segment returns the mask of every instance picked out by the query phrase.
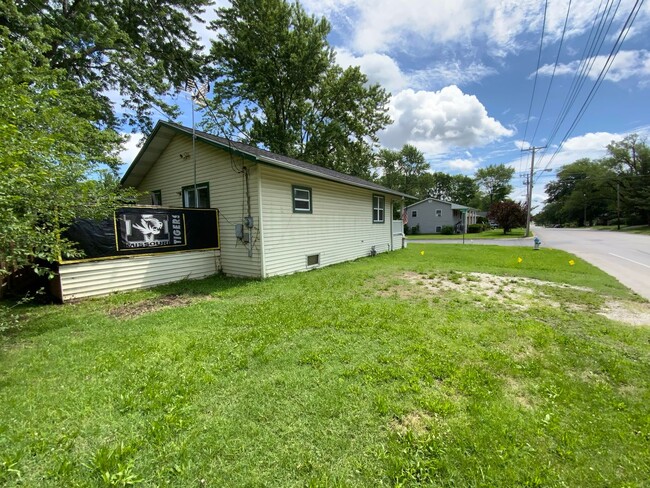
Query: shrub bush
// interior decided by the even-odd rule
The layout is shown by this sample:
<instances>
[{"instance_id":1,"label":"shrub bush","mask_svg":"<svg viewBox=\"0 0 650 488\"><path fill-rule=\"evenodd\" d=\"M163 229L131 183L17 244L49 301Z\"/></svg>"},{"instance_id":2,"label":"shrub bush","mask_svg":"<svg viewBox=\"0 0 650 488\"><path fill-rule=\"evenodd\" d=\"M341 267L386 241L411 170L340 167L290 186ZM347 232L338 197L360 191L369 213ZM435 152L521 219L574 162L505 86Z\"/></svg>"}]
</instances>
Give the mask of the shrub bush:
<instances>
[{"instance_id":1,"label":"shrub bush","mask_svg":"<svg viewBox=\"0 0 650 488\"><path fill-rule=\"evenodd\" d=\"M441 234L446 235L452 235L454 234L454 230L453 226L443 226L441 230Z\"/></svg>"},{"instance_id":2,"label":"shrub bush","mask_svg":"<svg viewBox=\"0 0 650 488\"><path fill-rule=\"evenodd\" d=\"M484 228L482 224L472 224L468 225L468 232L469 234L478 233L482 232Z\"/></svg>"}]
</instances>

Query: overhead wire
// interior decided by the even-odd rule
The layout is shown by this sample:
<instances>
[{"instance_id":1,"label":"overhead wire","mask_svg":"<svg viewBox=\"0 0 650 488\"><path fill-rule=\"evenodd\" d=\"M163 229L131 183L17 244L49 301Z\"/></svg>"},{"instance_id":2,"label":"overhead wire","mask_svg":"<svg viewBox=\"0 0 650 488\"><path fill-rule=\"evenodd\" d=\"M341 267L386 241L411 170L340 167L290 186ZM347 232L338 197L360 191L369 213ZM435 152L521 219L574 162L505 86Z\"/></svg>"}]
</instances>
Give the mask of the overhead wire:
<instances>
[{"instance_id":1,"label":"overhead wire","mask_svg":"<svg viewBox=\"0 0 650 488\"><path fill-rule=\"evenodd\" d=\"M525 128L524 135L522 139L525 143L526 138L534 101L535 97L537 83L540 66L544 40L544 35L546 27L546 23L548 6L548 0L545 1L542 26L542 30L540 38L540 43L538 52L537 65L533 84L533 88L531 96ZM520 172L523 171L523 152L520 158Z\"/></svg>"},{"instance_id":2,"label":"overhead wire","mask_svg":"<svg viewBox=\"0 0 650 488\"><path fill-rule=\"evenodd\" d=\"M582 118L585 112L605 78L611 67L624 41L629 33L630 29L645 0L636 0L613 46L605 63L585 100L579 110L573 122L565 134L553 155L545 167L548 168L555 158L568 138Z\"/></svg>"},{"instance_id":3,"label":"overhead wire","mask_svg":"<svg viewBox=\"0 0 650 488\"><path fill-rule=\"evenodd\" d=\"M614 4L614 0L607 0L601 16L600 11L604 1L602 0L595 14L594 20L577 69L575 73L570 86L550 135L547 140L547 145L551 146L559 130L574 104L588 77L612 25L621 3L621 0L619 0L612 14L612 8ZM539 161L539 166L543 165L543 161L546 154L543 154ZM605 29L605 26L609 20L609 23Z\"/></svg>"},{"instance_id":4,"label":"overhead wire","mask_svg":"<svg viewBox=\"0 0 650 488\"><path fill-rule=\"evenodd\" d=\"M553 69L546 93L533 135L531 139L531 146L534 146L536 134L537 134L548 100L553 83L554 77L558 66L564 40L567 28L569 17L571 10L572 0L569 0L566 13L564 24L559 44ZM538 65L538 71L540 69Z\"/></svg>"}]
</instances>

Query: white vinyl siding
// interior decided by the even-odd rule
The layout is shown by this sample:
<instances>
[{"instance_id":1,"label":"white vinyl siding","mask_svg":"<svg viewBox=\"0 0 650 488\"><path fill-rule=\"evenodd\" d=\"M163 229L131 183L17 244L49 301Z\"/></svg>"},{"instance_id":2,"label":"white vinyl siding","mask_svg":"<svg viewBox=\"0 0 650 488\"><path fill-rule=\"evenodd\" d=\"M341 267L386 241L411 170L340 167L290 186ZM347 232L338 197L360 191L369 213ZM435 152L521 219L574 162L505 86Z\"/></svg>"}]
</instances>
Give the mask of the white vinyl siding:
<instances>
[{"instance_id":1,"label":"white vinyl siding","mask_svg":"<svg viewBox=\"0 0 650 488\"><path fill-rule=\"evenodd\" d=\"M319 266L325 266L370 255L373 245L378 253L390 250L392 235L391 226L373 224L372 214L373 206L373 191L362 189L260 164L261 188L263 215L262 227L263 231L265 276L286 274L313 268L307 264L307 256L319 255ZM294 213L291 195L294 186L311 188L312 214ZM391 215L390 198L382 195L384 202L383 215Z\"/></svg>"},{"instance_id":2,"label":"white vinyl siding","mask_svg":"<svg viewBox=\"0 0 650 488\"><path fill-rule=\"evenodd\" d=\"M210 206L219 210L219 218L222 270L226 275L256 277L261 277L260 242L255 238L259 227L259 217L258 176L256 164L236 156L230 157L227 152L199 141L196 145L197 152L196 163L196 183L209 183L209 196ZM138 188L142 191L161 190L164 206L183 207L183 187L194 185L194 158L180 159L179 154L192 153L192 143L190 135L176 134L156 163L144 177ZM248 257L248 247L235 238L234 224L242 224L247 201L244 195L245 186L242 165L248 166L251 213L255 227L251 233L253 240L253 257ZM290 188L284 198L290 205Z\"/></svg>"},{"instance_id":3,"label":"white vinyl siding","mask_svg":"<svg viewBox=\"0 0 650 488\"><path fill-rule=\"evenodd\" d=\"M62 301L80 298L105 295L113 292L140 289L184 279L198 279L217 273L219 268L218 260L219 250L208 250L171 253L163 253L67 264L60 264L59 271L61 286Z\"/></svg>"}]
</instances>

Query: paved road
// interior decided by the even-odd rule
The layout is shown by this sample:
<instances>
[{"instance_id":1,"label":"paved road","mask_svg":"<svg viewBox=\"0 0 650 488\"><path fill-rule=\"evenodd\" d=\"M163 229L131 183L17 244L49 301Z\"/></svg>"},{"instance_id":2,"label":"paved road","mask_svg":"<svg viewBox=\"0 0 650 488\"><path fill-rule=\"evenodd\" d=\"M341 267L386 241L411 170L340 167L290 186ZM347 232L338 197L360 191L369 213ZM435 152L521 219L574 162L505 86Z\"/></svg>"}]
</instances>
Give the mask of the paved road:
<instances>
[{"instance_id":1,"label":"paved road","mask_svg":"<svg viewBox=\"0 0 650 488\"><path fill-rule=\"evenodd\" d=\"M643 297L650 300L650 236L604 231L595 231L587 229L555 229L535 227L534 232L542 241L542 246L564 250L572 253L591 263L611 275Z\"/></svg>"},{"instance_id":2,"label":"paved road","mask_svg":"<svg viewBox=\"0 0 650 488\"><path fill-rule=\"evenodd\" d=\"M534 232L542 241L542 246L564 250L578 256L603 270L614 277L640 295L650 300L650 236L584 229L557 229L534 227ZM533 247L532 238L483 240L466 238L466 244L473 244ZM413 243L462 243L458 240L417 240L409 239Z\"/></svg>"}]
</instances>

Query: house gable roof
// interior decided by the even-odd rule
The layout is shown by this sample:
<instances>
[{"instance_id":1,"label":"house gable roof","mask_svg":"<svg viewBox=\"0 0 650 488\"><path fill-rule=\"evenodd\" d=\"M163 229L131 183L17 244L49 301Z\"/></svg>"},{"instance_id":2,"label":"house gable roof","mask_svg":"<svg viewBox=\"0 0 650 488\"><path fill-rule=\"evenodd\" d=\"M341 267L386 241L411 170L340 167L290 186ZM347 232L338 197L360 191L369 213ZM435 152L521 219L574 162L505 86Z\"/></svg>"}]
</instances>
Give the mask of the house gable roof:
<instances>
[{"instance_id":1,"label":"house gable roof","mask_svg":"<svg viewBox=\"0 0 650 488\"><path fill-rule=\"evenodd\" d=\"M428 201L437 202L451 206L452 210L478 210L471 207L459 204L453 202L445 201L433 198L427 198L407 206L406 209L410 209Z\"/></svg>"},{"instance_id":2,"label":"house gable roof","mask_svg":"<svg viewBox=\"0 0 650 488\"><path fill-rule=\"evenodd\" d=\"M382 186L366 180L292 158L242 143L233 141L201 131L194 131L190 128L172 122L159 121L138 154L125 173L121 181L124 186L137 186L155 163L176 134L182 133L191 137L195 133L197 140L232 153L249 160L282 168L340 183L406 198L414 198L411 196Z\"/></svg>"}]
</instances>

